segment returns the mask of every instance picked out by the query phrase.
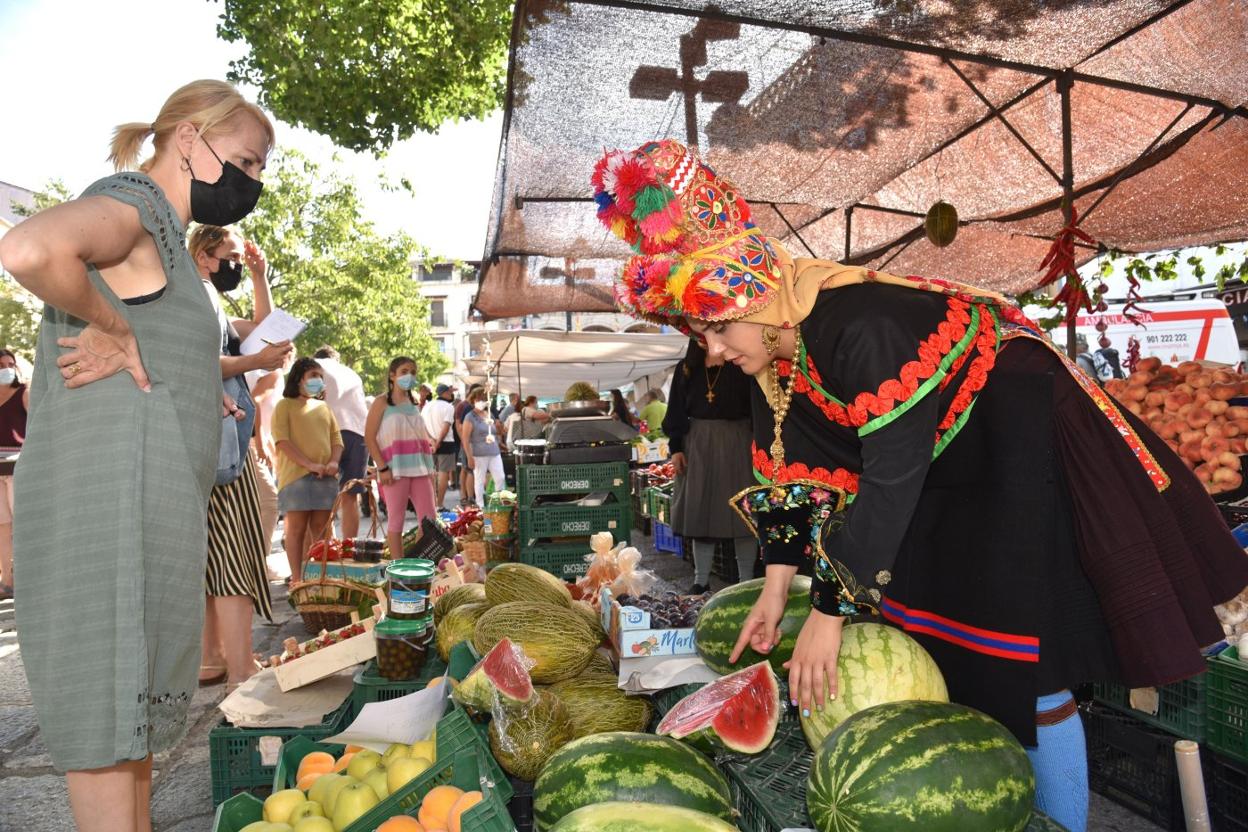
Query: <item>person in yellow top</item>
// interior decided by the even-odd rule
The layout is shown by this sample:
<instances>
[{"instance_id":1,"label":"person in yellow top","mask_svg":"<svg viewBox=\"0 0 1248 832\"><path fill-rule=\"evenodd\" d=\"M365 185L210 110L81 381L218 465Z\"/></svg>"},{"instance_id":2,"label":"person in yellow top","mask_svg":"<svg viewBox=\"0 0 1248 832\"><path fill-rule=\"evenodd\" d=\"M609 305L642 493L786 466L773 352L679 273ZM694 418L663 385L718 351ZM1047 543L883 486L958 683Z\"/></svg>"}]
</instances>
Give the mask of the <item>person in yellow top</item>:
<instances>
[{"instance_id":1,"label":"person in yellow top","mask_svg":"<svg viewBox=\"0 0 1248 832\"><path fill-rule=\"evenodd\" d=\"M305 357L296 360L288 373L282 399L275 408L272 421L272 433L278 454L278 506L285 514L285 547L293 581L301 580L303 563L310 545L329 520L338 489L338 468L344 446L337 422L332 412L321 398L324 388L323 371L314 359Z\"/></svg>"},{"instance_id":2,"label":"person in yellow top","mask_svg":"<svg viewBox=\"0 0 1248 832\"><path fill-rule=\"evenodd\" d=\"M639 416L646 424L649 431L660 431L668 407L661 389L652 388L642 398L643 406Z\"/></svg>"}]
</instances>

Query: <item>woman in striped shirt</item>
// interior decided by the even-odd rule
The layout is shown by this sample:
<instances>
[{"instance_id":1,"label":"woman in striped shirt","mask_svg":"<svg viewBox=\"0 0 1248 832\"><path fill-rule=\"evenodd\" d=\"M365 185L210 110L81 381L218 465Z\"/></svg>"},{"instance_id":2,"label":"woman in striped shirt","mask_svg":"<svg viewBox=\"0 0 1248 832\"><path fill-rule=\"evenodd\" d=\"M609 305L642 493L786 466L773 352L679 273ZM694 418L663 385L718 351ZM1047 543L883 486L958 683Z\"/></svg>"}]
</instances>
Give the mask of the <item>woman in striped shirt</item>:
<instances>
[{"instance_id":1,"label":"woman in striped shirt","mask_svg":"<svg viewBox=\"0 0 1248 832\"><path fill-rule=\"evenodd\" d=\"M365 425L365 442L373 459L378 463L377 471L388 513L387 540L391 558L402 557L402 535L408 501L414 505L418 521L427 516L435 516L434 487L434 446L412 392L418 384L415 360L400 355L391 361L388 373L388 388L385 397L378 397L371 406Z\"/></svg>"}]
</instances>

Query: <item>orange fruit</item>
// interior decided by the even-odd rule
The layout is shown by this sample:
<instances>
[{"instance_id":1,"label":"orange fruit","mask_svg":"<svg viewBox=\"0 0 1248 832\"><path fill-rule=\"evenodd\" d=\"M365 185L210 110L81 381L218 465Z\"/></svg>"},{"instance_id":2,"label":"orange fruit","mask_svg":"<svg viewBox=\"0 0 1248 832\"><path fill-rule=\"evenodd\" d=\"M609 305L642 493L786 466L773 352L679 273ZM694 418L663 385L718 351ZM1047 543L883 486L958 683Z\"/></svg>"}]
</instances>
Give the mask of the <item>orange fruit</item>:
<instances>
[{"instance_id":1,"label":"orange fruit","mask_svg":"<svg viewBox=\"0 0 1248 832\"><path fill-rule=\"evenodd\" d=\"M432 688L444 681L444 677L439 676L433 679L427 684L426 689ZM445 677L445 680L449 682L449 685L452 691L457 687L458 681L449 677Z\"/></svg>"},{"instance_id":2,"label":"orange fruit","mask_svg":"<svg viewBox=\"0 0 1248 832\"><path fill-rule=\"evenodd\" d=\"M314 782L326 772L313 772L306 774L298 780L296 788L303 791L310 789Z\"/></svg>"},{"instance_id":3,"label":"orange fruit","mask_svg":"<svg viewBox=\"0 0 1248 832\"><path fill-rule=\"evenodd\" d=\"M426 832L425 827L414 818L404 815L400 815L388 819L377 828L376 832Z\"/></svg>"},{"instance_id":4,"label":"orange fruit","mask_svg":"<svg viewBox=\"0 0 1248 832\"><path fill-rule=\"evenodd\" d=\"M320 774L326 773L332 770L335 764L333 756L324 751L312 751L305 755L300 762L297 770L296 781L302 781L307 775L315 773Z\"/></svg>"},{"instance_id":5,"label":"orange fruit","mask_svg":"<svg viewBox=\"0 0 1248 832\"><path fill-rule=\"evenodd\" d=\"M345 772L351 760L354 756L354 752L349 753L344 753L332 767L332 772L337 773Z\"/></svg>"},{"instance_id":6,"label":"orange fruit","mask_svg":"<svg viewBox=\"0 0 1248 832\"><path fill-rule=\"evenodd\" d=\"M347 745L343 753L353 754L366 749L361 746L351 745Z\"/></svg>"},{"instance_id":7,"label":"orange fruit","mask_svg":"<svg viewBox=\"0 0 1248 832\"><path fill-rule=\"evenodd\" d=\"M448 819L452 809L464 792L455 786L443 785L434 788L424 798L418 816L420 823L428 829L449 829Z\"/></svg>"},{"instance_id":8,"label":"orange fruit","mask_svg":"<svg viewBox=\"0 0 1248 832\"><path fill-rule=\"evenodd\" d=\"M461 832L461 819L464 813L482 801L484 795L479 791L469 791L462 794L452 807L448 816L448 832Z\"/></svg>"}]
</instances>

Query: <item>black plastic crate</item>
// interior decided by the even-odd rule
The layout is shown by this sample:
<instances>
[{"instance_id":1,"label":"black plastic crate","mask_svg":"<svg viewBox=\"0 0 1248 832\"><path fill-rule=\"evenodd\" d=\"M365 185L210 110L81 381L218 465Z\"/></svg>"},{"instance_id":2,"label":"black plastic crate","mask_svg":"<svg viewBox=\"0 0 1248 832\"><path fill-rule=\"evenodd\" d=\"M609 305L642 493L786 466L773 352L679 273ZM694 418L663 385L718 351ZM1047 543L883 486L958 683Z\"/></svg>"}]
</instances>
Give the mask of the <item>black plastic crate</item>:
<instances>
[{"instance_id":1,"label":"black plastic crate","mask_svg":"<svg viewBox=\"0 0 1248 832\"><path fill-rule=\"evenodd\" d=\"M1184 832L1185 822L1173 746L1179 738L1114 709L1093 703L1082 711L1087 744L1090 789L1160 826L1173 832ZM1202 747L1202 768L1205 774L1207 793L1212 793L1209 755Z\"/></svg>"},{"instance_id":2,"label":"black plastic crate","mask_svg":"<svg viewBox=\"0 0 1248 832\"><path fill-rule=\"evenodd\" d=\"M509 780L513 789L513 795L508 804L508 810L517 832L530 832L534 829L533 806L533 783L509 776Z\"/></svg>"},{"instance_id":3,"label":"black plastic crate","mask_svg":"<svg viewBox=\"0 0 1248 832\"><path fill-rule=\"evenodd\" d=\"M1206 767L1206 781L1212 779L1213 785L1212 794L1208 795L1212 825L1219 832L1248 832L1248 765L1216 753L1209 753L1207 764L1202 757L1202 765Z\"/></svg>"}]
</instances>

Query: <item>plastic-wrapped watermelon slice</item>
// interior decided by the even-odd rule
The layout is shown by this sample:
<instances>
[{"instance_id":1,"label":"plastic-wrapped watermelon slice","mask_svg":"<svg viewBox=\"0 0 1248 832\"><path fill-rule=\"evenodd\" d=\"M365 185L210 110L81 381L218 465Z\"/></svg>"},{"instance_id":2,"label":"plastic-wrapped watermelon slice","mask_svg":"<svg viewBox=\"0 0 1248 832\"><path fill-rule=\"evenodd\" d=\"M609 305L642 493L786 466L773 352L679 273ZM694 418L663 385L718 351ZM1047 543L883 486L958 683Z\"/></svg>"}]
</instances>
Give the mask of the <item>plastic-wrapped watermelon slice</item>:
<instances>
[{"instance_id":1,"label":"plastic-wrapped watermelon slice","mask_svg":"<svg viewBox=\"0 0 1248 832\"><path fill-rule=\"evenodd\" d=\"M702 750L726 749L745 754L756 754L766 749L774 738L781 711L779 684L769 662L763 661L712 682L681 700L667 713L656 729L656 733L683 740Z\"/></svg>"}]
</instances>

